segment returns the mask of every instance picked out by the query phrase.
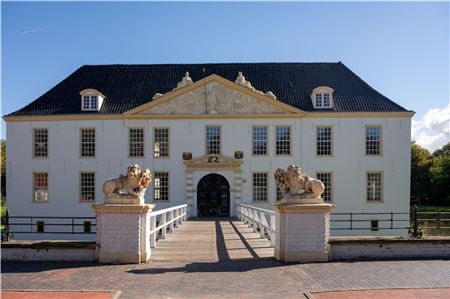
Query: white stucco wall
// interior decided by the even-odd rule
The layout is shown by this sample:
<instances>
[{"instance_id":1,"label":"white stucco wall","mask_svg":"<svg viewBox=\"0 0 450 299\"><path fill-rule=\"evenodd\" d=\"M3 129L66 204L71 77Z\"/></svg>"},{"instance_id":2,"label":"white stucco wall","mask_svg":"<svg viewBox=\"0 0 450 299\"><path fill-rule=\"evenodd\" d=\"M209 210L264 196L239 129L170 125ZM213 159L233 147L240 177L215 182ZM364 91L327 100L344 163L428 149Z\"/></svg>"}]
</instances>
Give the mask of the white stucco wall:
<instances>
[{"instance_id":1,"label":"white stucco wall","mask_svg":"<svg viewBox=\"0 0 450 299\"><path fill-rule=\"evenodd\" d=\"M276 189L273 174L278 167L284 168L293 163L301 165L303 170L315 177L317 171L331 171L333 175L333 200L336 205L334 212L409 212L410 152L410 118L400 118L303 118L281 119L171 119L75 121L7 122L7 197L10 216L95 216L90 203L79 201L79 171L96 171L96 203L101 203L103 198L102 187L104 180L124 172L129 164L136 163L153 171L169 171L169 202L156 202L156 210L179 204L186 203L186 176L182 156L182 152L192 152L193 158L205 155L205 125L220 125L222 132L222 155L233 157L235 151L244 151L244 157L241 169L242 183L241 202L267 208L275 201ZM370 203L366 202L365 180L367 171L384 171L384 202ZM315 129L317 125L333 125L333 157L316 157L315 152ZM367 124L382 125L383 155L379 157L365 157L365 128ZM252 125L268 125L269 154L266 158L251 156ZM145 128L145 158L128 159L128 130L131 126ZM252 203L252 175L253 171L267 171L269 181L269 203ZM153 131L154 127L170 127L170 158L153 158ZM32 128L49 128L49 155L47 159L32 159ZM45 171L49 173L49 201L44 203L32 202L32 172ZM291 125L292 155L283 157L275 156L275 125ZM79 141L80 128L96 128L96 158L80 158ZM367 231L346 231L342 234L367 234L392 235L392 231L381 231L374 233ZM229 182L231 189L234 183L234 173L226 170L220 172ZM202 177L209 172L193 172L193 187L195 188ZM65 235L60 237L72 239L96 239L93 235ZM147 190L146 203L153 203L152 187ZM234 192L230 193L232 215L234 215ZM16 235L15 238L37 238L33 235ZM196 197L194 193L192 210L196 211Z\"/></svg>"}]
</instances>

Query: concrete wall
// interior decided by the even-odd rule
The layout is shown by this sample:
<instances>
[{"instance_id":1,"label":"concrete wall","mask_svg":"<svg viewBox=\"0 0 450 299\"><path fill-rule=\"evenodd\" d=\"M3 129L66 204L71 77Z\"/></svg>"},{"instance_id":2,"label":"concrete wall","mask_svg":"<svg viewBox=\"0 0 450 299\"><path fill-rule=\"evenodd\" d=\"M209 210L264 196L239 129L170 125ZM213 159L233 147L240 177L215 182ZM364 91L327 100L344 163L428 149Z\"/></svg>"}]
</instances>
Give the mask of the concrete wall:
<instances>
[{"instance_id":1,"label":"concrete wall","mask_svg":"<svg viewBox=\"0 0 450 299\"><path fill-rule=\"evenodd\" d=\"M96 203L101 203L103 195L101 190L103 181L124 172L129 163L137 163L154 171L169 171L169 202L153 202L152 187L147 190L146 203L156 203L156 210L186 202L186 175L181 152L192 152L194 158L205 155L205 125L220 125L222 129L222 154L231 157L239 150L244 152L241 176L245 182L242 186L242 202L269 209L276 199L276 188L272 175L278 167L286 168L289 164L296 163L313 176L319 171L331 171L333 175L333 198L336 208L333 212L407 212L409 208L410 154L410 118L308 118L274 119L176 119L170 120L154 119L133 120L59 121L7 122L7 196L10 216L95 216L90 202L79 202L79 171L96 171ZM384 171L384 202L366 203L365 180L367 171ZM315 152L315 129L317 125L333 125L333 157L316 157ZM379 157L365 157L365 128L367 124L382 125L383 155ZM252 125L268 125L269 155L265 157L255 157L251 155ZM253 171L267 171L269 180L269 203L252 203L252 175ZM49 201L44 203L32 202L32 171L45 171L49 173ZM129 127L140 127L145 129L145 158L128 159L128 131ZM49 128L49 159L32 159L32 128ZM170 127L170 158L153 158L153 131L154 127ZM275 156L275 125L291 125L292 156ZM79 148L80 128L96 128L96 158L80 158ZM77 239L84 238L94 240L94 235L62 235L58 238ZM21 239L43 238L34 234L14 236ZM381 230L377 232L363 232L376 235L393 234L391 231ZM194 189L201 178L198 173L193 174ZM343 231L332 234L359 234L359 231ZM231 214L234 215L234 196L231 192ZM224 176L233 184L232 177L224 172Z\"/></svg>"},{"instance_id":2,"label":"concrete wall","mask_svg":"<svg viewBox=\"0 0 450 299\"><path fill-rule=\"evenodd\" d=\"M398 238L378 237L332 237L329 241L331 249L330 260L354 260L377 259L395 259L399 258L404 259L422 259L439 258L450 259L450 238L439 237L418 239L419 240Z\"/></svg>"}]
</instances>

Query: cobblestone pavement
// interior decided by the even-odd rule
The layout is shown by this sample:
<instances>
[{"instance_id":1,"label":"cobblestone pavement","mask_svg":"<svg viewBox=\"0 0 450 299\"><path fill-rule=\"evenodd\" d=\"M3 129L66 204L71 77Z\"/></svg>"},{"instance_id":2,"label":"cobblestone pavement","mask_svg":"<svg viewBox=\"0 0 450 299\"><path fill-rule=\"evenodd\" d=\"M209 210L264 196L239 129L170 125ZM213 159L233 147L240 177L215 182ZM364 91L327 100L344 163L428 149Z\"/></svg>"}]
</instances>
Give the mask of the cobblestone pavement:
<instances>
[{"instance_id":1,"label":"cobblestone pavement","mask_svg":"<svg viewBox=\"0 0 450 299\"><path fill-rule=\"evenodd\" d=\"M267 248L267 243L262 242L241 223L227 221L213 222L204 224L210 228L200 233L208 236L210 230L217 230L213 242L204 238L200 247L195 244L198 237L186 238L183 243L176 244L176 233L172 234L174 242L170 242L170 237L159 244L150 263L131 265L101 265L90 263L36 262L2 262L2 289L77 290L99 290L121 291L121 298L302 298L304 292L336 290L411 288L450 288L450 261L437 260L423 261L381 261L359 262L339 262L300 264L279 262L268 256L274 256ZM179 229L193 232L198 229L192 220ZM202 252L206 256L200 257L198 252ZM161 253L163 248L167 254Z\"/></svg>"}]
</instances>

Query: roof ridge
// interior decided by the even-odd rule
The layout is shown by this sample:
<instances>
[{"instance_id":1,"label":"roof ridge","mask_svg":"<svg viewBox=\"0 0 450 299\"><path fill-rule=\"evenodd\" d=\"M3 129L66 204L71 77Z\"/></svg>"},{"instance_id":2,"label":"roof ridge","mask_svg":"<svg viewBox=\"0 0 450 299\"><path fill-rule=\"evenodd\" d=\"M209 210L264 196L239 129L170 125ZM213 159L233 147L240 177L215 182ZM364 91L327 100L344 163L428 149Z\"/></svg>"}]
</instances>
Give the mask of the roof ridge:
<instances>
[{"instance_id":1,"label":"roof ridge","mask_svg":"<svg viewBox=\"0 0 450 299\"><path fill-rule=\"evenodd\" d=\"M207 62L203 63L161 63L151 64L153 63L147 64L126 64L128 63L120 64L85 64L81 66L118 66L166 66L187 65L231 65L235 64L252 65L262 65L260 64L267 65L272 64L283 65L281 64L288 65L296 65L294 64L303 65L324 64L337 65L343 62L339 61L337 62L227 62L211 63Z\"/></svg>"}]
</instances>

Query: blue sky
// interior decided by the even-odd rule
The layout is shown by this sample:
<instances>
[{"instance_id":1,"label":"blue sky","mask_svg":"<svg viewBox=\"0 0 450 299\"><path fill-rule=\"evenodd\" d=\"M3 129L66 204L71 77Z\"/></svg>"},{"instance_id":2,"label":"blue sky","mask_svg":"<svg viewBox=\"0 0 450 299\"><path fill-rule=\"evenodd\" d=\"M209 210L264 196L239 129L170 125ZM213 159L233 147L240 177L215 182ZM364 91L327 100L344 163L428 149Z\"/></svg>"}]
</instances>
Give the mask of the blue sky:
<instances>
[{"instance_id":1,"label":"blue sky","mask_svg":"<svg viewBox=\"0 0 450 299\"><path fill-rule=\"evenodd\" d=\"M417 112L412 135L426 143L448 142L450 126L445 118L449 100L449 3L388 3L384 2L364 3L312 3L306 2L290 3L198 3L62 2L2 2L1 22L2 28L2 115L15 111L38 97L83 64L144 63L260 62L304 62L341 61L377 90L406 108ZM441 119L438 125L432 123L436 118Z\"/></svg>"}]
</instances>

